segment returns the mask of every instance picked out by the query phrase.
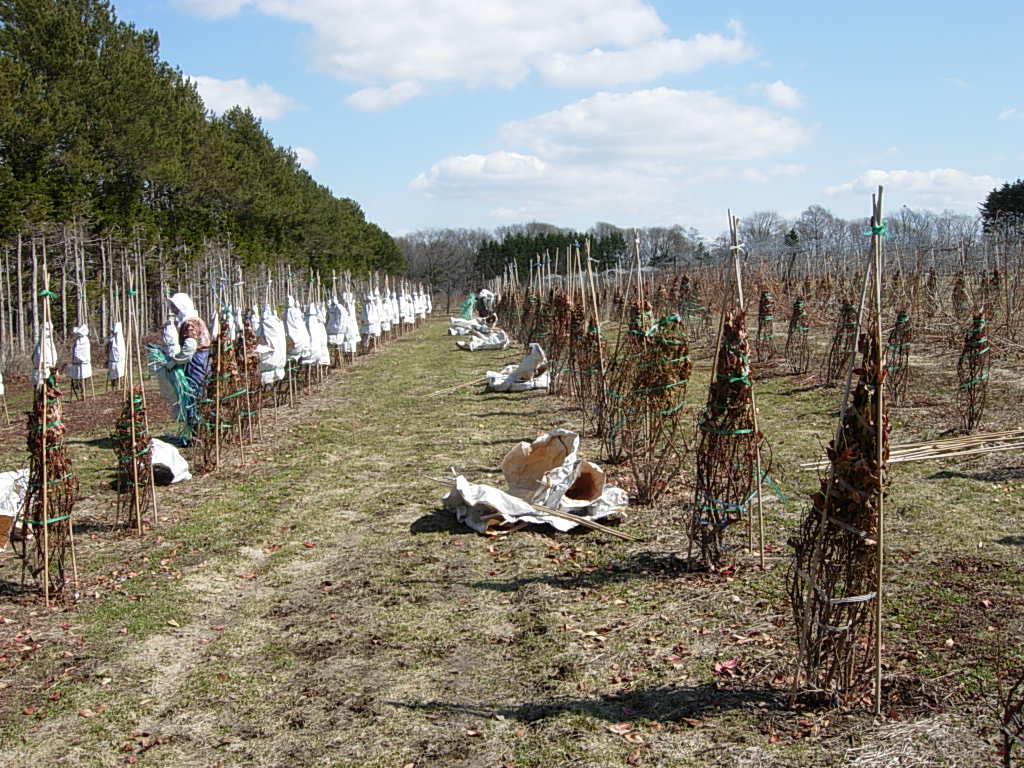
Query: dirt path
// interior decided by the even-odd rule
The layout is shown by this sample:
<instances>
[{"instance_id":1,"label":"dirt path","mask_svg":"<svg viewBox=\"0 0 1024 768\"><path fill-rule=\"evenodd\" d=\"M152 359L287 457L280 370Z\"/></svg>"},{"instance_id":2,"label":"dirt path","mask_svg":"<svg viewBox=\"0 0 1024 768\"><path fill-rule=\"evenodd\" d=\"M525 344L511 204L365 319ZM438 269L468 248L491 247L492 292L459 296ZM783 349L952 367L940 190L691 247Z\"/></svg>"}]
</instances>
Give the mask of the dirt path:
<instances>
[{"instance_id":1,"label":"dirt path","mask_svg":"<svg viewBox=\"0 0 1024 768\"><path fill-rule=\"evenodd\" d=\"M262 446L259 467L203 479L194 511L152 545L151 569L119 593L70 618L69 634L84 640L72 672L57 674L25 701L32 710L0 735L4 764L100 766L460 766L779 765L886 764L892 728L861 717L837 732L827 717L784 708L786 621L781 568L724 581L684 573L674 553L686 550L681 529L664 510L641 510L629 526L646 540L631 547L590 534L558 537L526 532L491 542L455 525L437 502L444 489L430 480L453 466L477 479L496 479L497 462L513 443L577 421L557 400L539 395L482 395L471 387L443 399L427 395L518 357L517 353L455 353L437 322L347 374L334 378L277 443ZM909 765L957 764L966 743L979 743L969 716L935 715L904 724L898 747ZM735 675L715 673L714 664L740 658ZM779 519L796 514L777 505Z\"/></svg>"}]
</instances>

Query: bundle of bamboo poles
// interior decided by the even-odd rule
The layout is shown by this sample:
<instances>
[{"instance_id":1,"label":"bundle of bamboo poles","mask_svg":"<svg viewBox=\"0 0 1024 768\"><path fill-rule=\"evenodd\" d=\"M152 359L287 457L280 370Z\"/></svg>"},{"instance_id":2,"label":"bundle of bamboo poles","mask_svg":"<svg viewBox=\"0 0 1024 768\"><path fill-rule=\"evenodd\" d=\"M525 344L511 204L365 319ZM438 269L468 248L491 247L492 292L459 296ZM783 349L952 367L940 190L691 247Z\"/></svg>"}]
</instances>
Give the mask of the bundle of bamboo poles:
<instances>
[{"instance_id":1,"label":"bundle of bamboo poles","mask_svg":"<svg viewBox=\"0 0 1024 768\"><path fill-rule=\"evenodd\" d=\"M906 462L935 460L1016 450L1024 450L1024 428L990 433L980 433L937 440L903 443L890 448L888 463L892 464ZM829 466L829 460L824 460L799 464L801 471L820 470Z\"/></svg>"}]
</instances>

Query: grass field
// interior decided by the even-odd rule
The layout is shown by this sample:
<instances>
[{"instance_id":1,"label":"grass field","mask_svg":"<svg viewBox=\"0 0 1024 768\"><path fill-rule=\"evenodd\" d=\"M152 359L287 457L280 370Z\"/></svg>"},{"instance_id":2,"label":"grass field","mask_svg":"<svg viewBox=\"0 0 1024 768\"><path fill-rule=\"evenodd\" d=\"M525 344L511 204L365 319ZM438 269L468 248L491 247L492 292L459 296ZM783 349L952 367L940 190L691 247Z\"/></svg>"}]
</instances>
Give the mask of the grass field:
<instances>
[{"instance_id":1,"label":"grass field","mask_svg":"<svg viewBox=\"0 0 1024 768\"><path fill-rule=\"evenodd\" d=\"M84 480L79 533L82 598L76 605L47 612L36 598L0 596L0 762L21 766L448 766L956 766L997 764L994 698L1003 670L1020 662L1024 470L1017 453L893 466L888 532L884 717L787 706L794 641L786 589L787 541L818 479L796 466L819 455L833 427L841 393L782 375L756 382L762 426L773 448L773 474L789 501L767 504L768 570L746 556L732 576L687 573L683 484L656 507L634 508L625 528L643 541L631 544L592 533L561 535L529 530L489 540L458 526L438 501L445 490L431 480L453 466L474 480L499 483L498 462L511 446L555 427L580 428L580 418L564 401L541 394L483 394L471 386L439 399L426 395L519 358L519 351L458 353L437 321L330 381L300 406L266 418L266 441L216 473L159 493L164 524L141 539L109 531L114 495L107 485L113 460L99 425L71 446ZM948 354L918 359L912 406L894 412L894 442L934 437L955 424ZM1013 370L995 370L989 429L1017 425L1021 393ZM21 427L15 426L0 442L4 470L24 465ZM707 359L698 361L688 399L695 406L705 398ZM0 556L0 579L17 580L18 567L9 551ZM598 441L583 439L584 455L600 461Z\"/></svg>"}]
</instances>

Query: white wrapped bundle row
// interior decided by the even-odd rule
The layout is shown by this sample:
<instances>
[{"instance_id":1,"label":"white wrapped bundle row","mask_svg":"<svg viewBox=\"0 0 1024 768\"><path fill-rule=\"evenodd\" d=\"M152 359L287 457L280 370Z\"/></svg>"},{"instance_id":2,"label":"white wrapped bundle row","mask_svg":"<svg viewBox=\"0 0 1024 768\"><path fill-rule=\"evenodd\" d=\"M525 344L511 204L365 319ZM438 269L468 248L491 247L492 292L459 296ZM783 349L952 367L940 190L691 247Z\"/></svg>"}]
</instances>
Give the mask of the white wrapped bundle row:
<instances>
[{"instance_id":1,"label":"white wrapped bundle row","mask_svg":"<svg viewBox=\"0 0 1024 768\"><path fill-rule=\"evenodd\" d=\"M497 392L517 392L548 388L550 381L546 356L540 345L534 342L530 344L530 351L519 364L506 366L500 371L486 371L487 390Z\"/></svg>"},{"instance_id":2,"label":"white wrapped bundle row","mask_svg":"<svg viewBox=\"0 0 1024 768\"><path fill-rule=\"evenodd\" d=\"M491 486L471 483L461 475L455 479L455 486L443 499L444 507L454 513L458 521L485 535L506 534L521 524L547 524L562 532L573 530L579 523L538 510L533 504L569 513L592 520L625 520L629 497L624 490L607 484L605 472L597 465L579 458L580 435L567 430L557 429L539 437L531 443L522 442L510 451L502 461L503 476L509 488L507 492Z\"/></svg>"}]
</instances>

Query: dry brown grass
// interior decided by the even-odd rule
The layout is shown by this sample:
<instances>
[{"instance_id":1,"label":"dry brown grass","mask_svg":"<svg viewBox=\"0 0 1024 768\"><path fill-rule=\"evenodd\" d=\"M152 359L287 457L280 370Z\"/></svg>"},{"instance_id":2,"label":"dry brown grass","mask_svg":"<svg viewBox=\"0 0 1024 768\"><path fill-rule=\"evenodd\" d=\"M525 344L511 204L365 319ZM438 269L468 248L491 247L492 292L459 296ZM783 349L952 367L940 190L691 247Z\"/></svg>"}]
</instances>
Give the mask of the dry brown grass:
<instances>
[{"instance_id":1,"label":"dry brown grass","mask_svg":"<svg viewBox=\"0 0 1024 768\"><path fill-rule=\"evenodd\" d=\"M90 595L76 609L49 615L4 596L0 637L5 644L26 633L41 647L1 661L0 756L7 764L120 766L133 756L141 766L672 766L981 765L995 762L987 688L1024 600L1019 511L1024 494L1020 457L1002 454L950 464L903 464L893 468L890 587L886 609L888 704L884 719L787 705L788 666L794 647L785 593L786 539L800 518L817 478L795 466L817 456L833 425L837 391L803 387L787 376L756 383L763 428L773 443L775 475L792 501L767 505L771 569L761 574L747 558L732 575L687 574L683 486L626 523L642 544L532 530L489 541L457 526L439 504L440 487L428 480L454 466L476 480L497 481L496 464L511 445L557 426L579 427L579 415L545 394L485 394L465 389L438 403L424 395L519 357L517 351L461 354L436 323L338 378L301 407L284 413L258 464L230 468L160 496L163 510L177 521L140 541L97 532L81 544ZM932 397L940 405L894 413L895 441L927 437L948 427L949 367L929 357L913 385L911 401ZM82 444L81 460L97 480L112 454ZM705 391L707 361L697 366L691 392ZM113 491L91 484L93 504L111 503ZM597 440L584 438L584 453L599 460Z\"/></svg>"}]
</instances>

